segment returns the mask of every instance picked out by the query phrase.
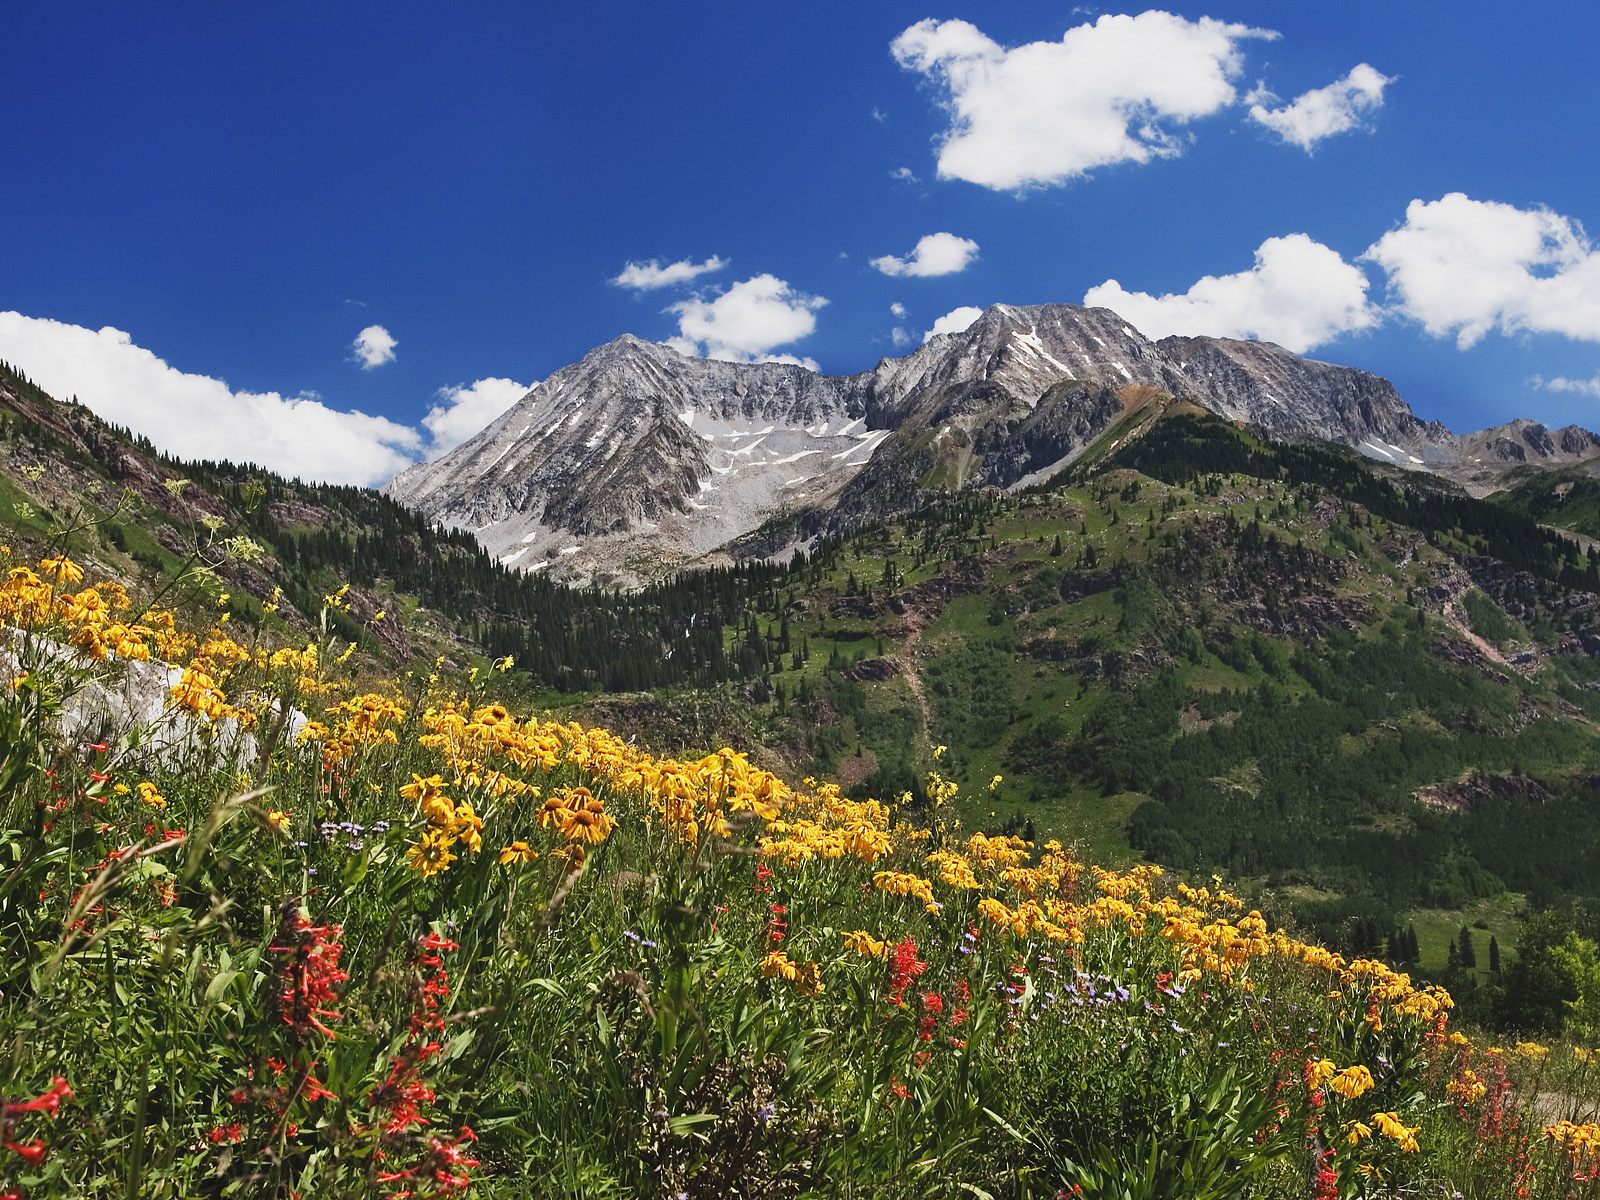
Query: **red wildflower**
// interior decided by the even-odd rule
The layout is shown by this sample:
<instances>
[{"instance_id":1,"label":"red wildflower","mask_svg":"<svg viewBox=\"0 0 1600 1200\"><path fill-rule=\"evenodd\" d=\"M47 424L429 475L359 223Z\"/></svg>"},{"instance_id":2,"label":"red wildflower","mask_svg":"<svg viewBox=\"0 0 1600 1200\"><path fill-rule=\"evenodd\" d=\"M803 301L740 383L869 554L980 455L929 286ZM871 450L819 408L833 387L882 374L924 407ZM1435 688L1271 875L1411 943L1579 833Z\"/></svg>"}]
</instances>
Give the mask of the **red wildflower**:
<instances>
[{"instance_id":1,"label":"red wildflower","mask_svg":"<svg viewBox=\"0 0 1600 1200\"><path fill-rule=\"evenodd\" d=\"M44 1094L32 1100L0 1104L0 1121L8 1122L16 1116L26 1113L41 1112L53 1119L57 1115L62 1100L72 1096L72 1090L64 1076L55 1076L50 1087Z\"/></svg>"},{"instance_id":2,"label":"red wildflower","mask_svg":"<svg viewBox=\"0 0 1600 1200\"><path fill-rule=\"evenodd\" d=\"M31 1167L38 1167L43 1161L46 1155L46 1147L42 1140L36 1138L29 1142L23 1143L7 1141L4 1146L18 1155Z\"/></svg>"},{"instance_id":3,"label":"red wildflower","mask_svg":"<svg viewBox=\"0 0 1600 1200\"><path fill-rule=\"evenodd\" d=\"M905 992L913 979L923 974L927 968L927 964L917 958L917 942L908 936L893 948L890 965L889 1002L896 1006L903 1006Z\"/></svg>"},{"instance_id":4,"label":"red wildflower","mask_svg":"<svg viewBox=\"0 0 1600 1200\"><path fill-rule=\"evenodd\" d=\"M296 911L286 919L280 928L277 943L269 947L270 952L283 957L279 978L279 1010L283 1021L294 1029L298 1037L303 1038L315 1031L331 1039L335 1036L324 1020L337 1020L340 1016L331 1006L338 1000L337 985L349 978L338 966L342 950L340 926L317 926Z\"/></svg>"}]
</instances>

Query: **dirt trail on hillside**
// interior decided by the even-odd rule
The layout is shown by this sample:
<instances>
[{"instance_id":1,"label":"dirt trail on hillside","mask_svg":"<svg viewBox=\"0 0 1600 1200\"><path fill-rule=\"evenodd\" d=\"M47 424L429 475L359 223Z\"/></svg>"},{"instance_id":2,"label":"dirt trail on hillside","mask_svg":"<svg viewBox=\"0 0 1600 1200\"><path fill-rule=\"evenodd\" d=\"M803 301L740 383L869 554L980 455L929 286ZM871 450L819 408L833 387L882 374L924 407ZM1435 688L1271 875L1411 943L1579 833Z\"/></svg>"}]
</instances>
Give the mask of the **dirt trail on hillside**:
<instances>
[{"instance_id":1,"label":"dirt trail on hillside","mask_svg":"<svg viewBox=\"0 0 1600 1200\"><path fill-rule=\"evenodd\" d=\"M921 614L916 609L908 607L906 615L907 634L901 650L895 654L886 656L888 661L894 664L904 678L917 703L921 718L923 741L931 746L932 711L923 682L915 662L915 652L923 631Z\"/></svg>"}]
</instances>

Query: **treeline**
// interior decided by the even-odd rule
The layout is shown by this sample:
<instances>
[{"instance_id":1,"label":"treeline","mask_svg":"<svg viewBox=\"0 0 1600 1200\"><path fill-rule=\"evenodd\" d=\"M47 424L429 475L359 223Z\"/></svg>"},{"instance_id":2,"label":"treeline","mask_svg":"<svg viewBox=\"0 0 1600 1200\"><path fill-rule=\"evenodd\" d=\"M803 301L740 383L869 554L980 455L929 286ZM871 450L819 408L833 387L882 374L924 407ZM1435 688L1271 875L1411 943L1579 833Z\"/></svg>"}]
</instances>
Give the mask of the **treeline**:
<instances>
[{"instance_id":1,"label":"treeline","mask_svg":"<svg viewBox=\"0 0 1600 1200\"><path fill-rule=\"evenodd\" d=\"M1523 512L1482 501L1449 489L1426 477L1400 483L1384 477L1353 453L1323 446L1253 441L1218 418L1181 415L1164 420L1114 454L1109 465L1134 469L1170 484L1188 484L1205 475L1234 474L1296 486L1313 486L1360 506L1385 520L1414 528L1434 538L1453 538L1512 567L1550 578L1564 587L1600 589L1600 557L1583 554L1574 540L1545 528Z\"/></svg>"}]
</instances>

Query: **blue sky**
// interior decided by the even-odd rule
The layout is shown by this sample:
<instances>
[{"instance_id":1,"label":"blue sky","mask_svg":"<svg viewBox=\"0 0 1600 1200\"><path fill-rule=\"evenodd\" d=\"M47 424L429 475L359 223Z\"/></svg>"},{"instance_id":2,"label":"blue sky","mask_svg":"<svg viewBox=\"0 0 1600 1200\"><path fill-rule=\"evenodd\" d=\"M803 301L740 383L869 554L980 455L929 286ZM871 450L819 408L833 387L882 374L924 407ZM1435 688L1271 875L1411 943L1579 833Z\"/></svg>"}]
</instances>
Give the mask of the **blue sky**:
<instances>
[{"instance_id":1,"label":"blue sky","mask_svg":"<svg viewBox=\"0 0 1600 1200\"><path fill-rule=\"evenodd\" d=\"M467 433L519 390L623 331L727 356L791 355L843 373L916 345L941 316L967 306L1116 297L1141 328L1270 337L1389 376L1420 413L1464 430L1524 415L1600 425L1600 255L1582 228L1600 229L1598 7L1590 3L1180 3L1152 15L1137 7L909 3L476 5L358 4L75 6L17 0L0 19L11 53L0 98L1 224L0 356L179 452L255 456L288 471L369 483ZM706 263L724 264L679 284L643 291L612 283L628 263ZM1191 293L1203 276L1239 276Z\"/></svg>"}]
</instances>

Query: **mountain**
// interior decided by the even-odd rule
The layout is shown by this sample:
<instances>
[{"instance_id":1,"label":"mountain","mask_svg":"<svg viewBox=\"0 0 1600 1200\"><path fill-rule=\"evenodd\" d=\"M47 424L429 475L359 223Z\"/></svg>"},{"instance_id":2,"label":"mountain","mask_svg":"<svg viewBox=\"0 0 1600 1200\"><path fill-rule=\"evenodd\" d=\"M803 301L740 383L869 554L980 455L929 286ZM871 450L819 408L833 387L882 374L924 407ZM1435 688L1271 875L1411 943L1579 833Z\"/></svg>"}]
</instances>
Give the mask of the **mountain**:
<instances>
[{"instance_id":1,"label":"mountain","mask_svg":"<svg viewBox=\"0 0 1600 1200\"><path fill-rule=\"evenodd\" d=\"M388 494L447 526L471 531L501 563L566 579L637 585L685 566L786 553L850 524L906 512L940 493L978 486L1016 489L1038 484L1066 466L1129 412L1153 404L1191 404L1279 439L1335 442L1392 467L1436 473L1478 492L1493 490L1509 472L1528 465L1590 469L1600 461L1600 437L1575 427L1552 432L1528 420L1464 436L1417 417L1388 381L1364 371L1297 356L1271 343L1202 337L1147 338L1110 310L1064 305L992 306L964 332L934 337L913 353L855 375L829 377L795 365L730 363L689 357L627 335L557 372L482 432L437 461L410 468L388 486Z\"/></svg>"},{"instance_id":2,"label":"mountain","mask_svg":"<svg viewBox=\"0 0 1600 1200\"><path fill-rule=\"evenodd\" d=\"M526 707L548 706L693 757L728 744L792 778L828 775L858 795L923 797L932 747L949 746L940 768L984 800L963 815L977 825L1084 842L1102 860L1149 859L1200 873L1223 869L1273 891L1281 908L1355 951L1354 929L1387 928L1418 910L1449 908L1452 930L1479 906L1600 896L1600 557L1549 525L1589 528L1600 500L1579 467L1559 475L1522 465L1505 495L1486 503L1449 481L1301 433L1281 440L1148 383L1050 382L1030 405L1015 394L1052 374L1029 349L1031 328L997 312L984 337L928 345L851 390L820 390L815 374L773 365L794 390L764 410L748 392L670 420L743 435L709 443L710 462L785 428L782 458L834 437L853 464L863 431L887 427L867 469L852 471L787 560L692 571L630 592L573 587L501 564L479 545L372 491L293 482L244 464L178 462L0 367L0 532L16 563L66 547L93 578L116 577L206 619L225 590L232 628L294 642L315 637L322 596L348 583L350 612L330 614L337 633L362 647L352 667L457 672L507 654L518 664L497 688ZM1310 376L1352 390L1347 419L1396 448L1412 445L1377 383L1307 367ZM1190 360L1103 324L1082 338L1114 375ZM683 359L643 344L615 349L706 378L751 379L744 369ZM597 487L584 499L595 522L632 518ZM885 493L894 477L920 470L906 494ZM215 564L215 578L191 574L194 554ZM242 537L250 554L218 551Z\"/></svg>"},{"instance_id":3,"label":"mountain","mask_svg":"<svg viewBox=\"0 0 1600 1200\"><path fill-rule=\"evenodd\" d=\"M502 562L530 571L556 566L564 576L588 575L603 563L632 578L657 578L751 530L775 510L824 505L871 454L883 434L866 423L867 377L830 378L787 363L739 364L687 357L661 346L625 335L556 372L483 431L439 460L413 467L392 482L387 492L434 519L469 530Z\"/></svg>"}]
</instances>

